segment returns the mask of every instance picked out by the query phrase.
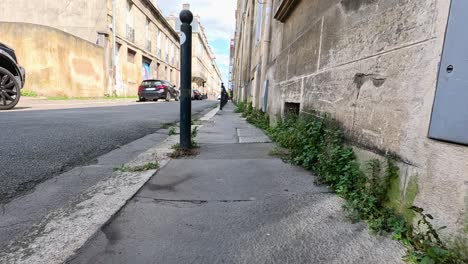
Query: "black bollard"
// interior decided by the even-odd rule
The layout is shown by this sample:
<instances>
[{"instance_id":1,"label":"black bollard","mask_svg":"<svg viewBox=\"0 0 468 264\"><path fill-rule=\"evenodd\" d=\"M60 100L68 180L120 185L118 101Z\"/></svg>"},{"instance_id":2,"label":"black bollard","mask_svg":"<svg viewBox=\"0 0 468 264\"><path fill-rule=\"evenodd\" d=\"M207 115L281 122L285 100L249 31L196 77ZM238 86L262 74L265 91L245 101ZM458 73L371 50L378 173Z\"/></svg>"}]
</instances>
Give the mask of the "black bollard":
<instances>
[{"instance_id":1,"label":"black bollard","mask_svg":"<svg viewBox=\"0 0 468 264\"><path fill-rule=\"evenodd\" d=\"M188 10L182 10L180 14L181 26L181 61L180 59L181 66L180 85L181 89L180 104L180 148L187 150L192 148L191 135L191 96L192 62L192 28L191 24L193 20L193 14Z\"/></svg>"}]
</instances>

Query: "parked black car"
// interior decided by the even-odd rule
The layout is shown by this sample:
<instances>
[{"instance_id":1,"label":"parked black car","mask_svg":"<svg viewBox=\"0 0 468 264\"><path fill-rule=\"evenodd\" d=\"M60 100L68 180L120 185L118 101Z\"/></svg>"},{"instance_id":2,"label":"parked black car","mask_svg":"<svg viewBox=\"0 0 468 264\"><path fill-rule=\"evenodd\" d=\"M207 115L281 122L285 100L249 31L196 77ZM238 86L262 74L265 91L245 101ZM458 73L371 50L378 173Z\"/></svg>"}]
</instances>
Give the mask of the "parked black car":
<instances>
[{"instance_id":1,"label":"parked black car","mask_svg":"<svg viewBox=\"0 0 468 264\"><path fill-rule=\"evenodd\" d=\"M16 106L19 101L20 97L20 91L23 87L25 82L25 72L24 68L19 65L14 50L6 45L0 42L0 110L7 110L11 109Z\"/></svg>"},{"instance_id":2,"label":"parked black car","mask_svg":"<svg viewBox=\"0 0 468 264\"><path fill-rule=\"evenodd\" d=\"M198 90L192 90L192 100L201 100L203 99L202 96L201 92Z\"/></svg>"},{"instance_id":3,"label":"parked black car","mask_svg":"<svg viewBox=\"0 0 468 264\"><path fill-rule=\"evenodd\" d=\"M175 99L175 101L179 101L179 92L173 84L167 81L159 80L144 80L139 87L138 92L139 100L141 101L152 100L156 101L160 99L165 99L166 101L170 101L170 99Z\"/></svg>"}]
</instances>

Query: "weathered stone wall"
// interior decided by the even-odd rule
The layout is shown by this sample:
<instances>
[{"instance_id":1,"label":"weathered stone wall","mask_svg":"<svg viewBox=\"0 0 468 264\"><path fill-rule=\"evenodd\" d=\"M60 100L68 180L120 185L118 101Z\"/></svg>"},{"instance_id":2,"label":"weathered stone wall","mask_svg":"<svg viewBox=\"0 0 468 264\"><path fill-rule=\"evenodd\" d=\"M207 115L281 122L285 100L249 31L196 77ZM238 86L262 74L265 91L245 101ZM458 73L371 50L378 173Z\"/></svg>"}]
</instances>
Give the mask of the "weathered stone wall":
<instances>
[{"instance_id":1,"label":"weathered stone wall","mask_svg":"<svg viewBox=\"0 0 468 264\"><path fill-rule=\"evenodd\" d=\"M109 23L107 20L109 6L107 0L42 0L38 1L24 0L3 0L0 12L0 22L22 22L36 24L53 27L94 43L96 43L98 36L97 32L108 32Z\"/></svg>"},{"instance_id":2,"label":"weathered stone wall","mask_svg":"<svg viewBox=\"0 0 468 264\"><path fill-rule=\"evenodd\" d=\"M87 41L50 27L23 23L0 23L0 31L1 41L15 49L19 63L26 69L26 84L24 89L34 91L43 96L91 97L101 97L105 95L107 91L106 87L107 83L104 65L104 49Z\"/></svg>"},{"instance_id":3,"label":"weathered stone wall","mask_svg":"<svg viewBox=\"0 0 468 264\"><path fill-rule=\"evenodd\" d=\"M268 73L275 76L270 80L269 112L276 117L282 114L285 102L299 102L303 113L317 111L329 113L342 123L347 135L358 147L383 155L387 153L397 154L402 164L401 200L405 198L407 187L415 178L419 189L414 203L436 216L435 225L449 225L448 232L455 232L467 227L468 147L431 140L427 136L436 85L438 66L442 49L450 2L445 0L309 0L300 2L285 23L273 21L270 55L270 66Z\"/></svg>"}]
</instances>

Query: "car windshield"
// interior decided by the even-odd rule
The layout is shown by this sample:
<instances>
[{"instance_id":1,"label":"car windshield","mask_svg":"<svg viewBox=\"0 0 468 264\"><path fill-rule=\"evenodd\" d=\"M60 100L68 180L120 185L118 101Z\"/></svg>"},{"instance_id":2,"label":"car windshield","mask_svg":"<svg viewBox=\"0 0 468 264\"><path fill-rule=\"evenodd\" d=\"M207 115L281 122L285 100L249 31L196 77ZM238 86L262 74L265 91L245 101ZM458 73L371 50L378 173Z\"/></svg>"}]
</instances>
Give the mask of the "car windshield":
<instances>
[{"instance_id":1,"label":"car windshield","mask_svg":"<svg viewBox=\"0 0 468 264\"><path fill-rule=\"evenodd\" d=\"M145 80L147 81L143 81L142 84L144 86L157 86L162 84L162 82L157 80Z\"/></svg>"}]
</instances>

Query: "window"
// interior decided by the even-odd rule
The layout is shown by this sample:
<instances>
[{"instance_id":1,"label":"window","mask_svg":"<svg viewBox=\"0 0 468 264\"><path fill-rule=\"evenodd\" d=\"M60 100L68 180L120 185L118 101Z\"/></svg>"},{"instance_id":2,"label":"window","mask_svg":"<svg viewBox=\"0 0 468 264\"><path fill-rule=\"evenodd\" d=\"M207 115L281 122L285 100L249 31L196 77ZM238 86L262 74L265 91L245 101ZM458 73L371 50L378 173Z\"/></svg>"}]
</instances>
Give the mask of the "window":
<instances>
[{"instance_id":1,"label":"window","mask_svg":"<svg viewBox=\"0 0 468 264\"><path fill-rule=\"evenodd\" d=\"M157 36L157 47L160 51L161 47L161 43L162 39L161 38L161 30L158 29Z\"/></svg>"},{"instance_id":2,"label":"window","mask_svg":"<svg viewBox=\"0 0 468 264\"><path fill-rule=\"evenodd\" d=\"M169 39L170 38L166 37L165 46L165 53L168 54L169 54Z\"/></svg>"},{"instance_id":3,"label":"window","mask_svg":"<svg viewBox=\"0 0 468 264\"><path fill-rule=\"evenodd\" d=\"M262 32L263 10L263 4L259 3L258 2L257 9L257 13L256 30L256 40L259 41L260 41Z\"/></svg>"},{"instance_id":4,"label":"window","mask_svg":"<svg viewBox=\"0 0 468 264\"><path fill-rule=\"evenodd\" d=\"M200 41L199 43L198 48L198 55L201 57L199 58L203 58L203 45Z\"/></svg>"},{"instance_id":5,"label":"window","mask_svg":"<svg viewBox=\"0 0 468 264\"><path fill-rule=\"evenodd\" d=\"M147 80L143 81L141 85L144 86L150 87L153 86L158 86L164 84L161 81L157 80Z\"/></svg>"},{"instance_id":6,"label":"window","mask_svg":"<svg viewBox=\"0 0 468 264\"><path fill-rule=\"evenodd\" d=\"M130 49L128 49L127 60L130 63L135 63L135 58L136 52Z\"/></svg>"},{"instance_id":7,"label":"window","mask_svg":"<svg viewBox=\"0 0 468 264\"><path fill-rule=\"evenodd\" d=\"M161 40L162 42L161 34L161 30L159 29L157 29L157 44L156 42L157 48L157 52L156 56L159 58L161 58Z\"/></svg>"},{"instance_id":8,"label":"window","mask_svg":"<svg viewBox=\"0 0 468 264\"><path fill-rule=\"evenodd\" d=\"M146 20L145 30L145 34L146 40L149 40L149 30L150 22L148 18Z\"/></svg>"},{"instance_id":9,"label":"window","mask_svg":"<svg viewBox=\"0 0 468 264\"><path fill-rule=\"evenodd\" d=\"M126 9L126 36L129 41L134 42L135 38L135 32L133 26L133 17L131 11L132 8L132 4L127 0L126 3L127 4Z\"/></svg>"},{"instance_id":10,"label":"window","mask_svg":"<svg viewBox=\"0 0 468 264\"><path fill-rule=\"evenodd\" d=\"M126 3L126 22L128 26L133 27L133 20L132 11L131 13L132 6L131 2L127 0Z\"/></svg>"},{"instance_id":11,"label":"window","mask_svg":"<svg viewBox=\"0 0 468 264\"><path fill-rule=\"evenodd\" d=\"M174 64L174 45L171 41L170 54L170 59L172 64Z\"/></svg>"},{"instance_id":12,"label":"window","mask_svg":"<svg viewBox=\"0 0 468 264\"><path fill-rule=\"evenodd\" d=\"M168 62L169 60L169 39L166 35L165 48L165 61Z\"/></svg>"}]
</instances>

